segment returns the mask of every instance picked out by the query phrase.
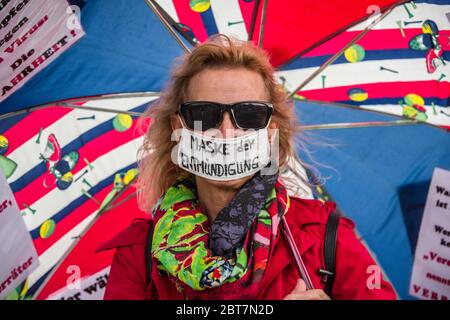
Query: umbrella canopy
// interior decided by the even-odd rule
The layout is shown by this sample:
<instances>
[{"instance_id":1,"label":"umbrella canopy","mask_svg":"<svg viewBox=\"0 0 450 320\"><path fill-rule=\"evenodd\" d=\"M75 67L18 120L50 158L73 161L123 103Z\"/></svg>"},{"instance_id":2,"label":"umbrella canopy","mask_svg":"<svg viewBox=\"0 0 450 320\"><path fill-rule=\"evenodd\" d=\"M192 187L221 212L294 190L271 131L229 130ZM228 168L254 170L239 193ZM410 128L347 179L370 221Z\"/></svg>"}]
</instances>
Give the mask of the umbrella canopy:
<instances>
[{"instance_id":1,"label":"umbrella canopy","mask_svg":"<svg viewBox=\"0 0 450 320\"><path fill-rule=\"evenodd\" d=\"M0 121L0 166L7 177L32 238L39 256L40 266L28 279L26 284L29 290L21 296L28 297L43 289L45 283L55 290L66 285L67 274L64 268L64 280L56 274L50 282L47 277L55 272L54 268L80 240L80 236L96 221L109 204L126 196L128 189L136 176L136 153L142 140L140 127L136 119L158 95L152 93L123 96L125 92L160 91L168 77L168 72L175 58L181 55L183 50L144 2L137 2L131 7L127 1L116 0L105 2L99 1L77 2L81 7L81 22L85 36L29 81L21 88L0 104L0 114L17 113ZM108 239L113 232L127 227L134 218L142 215L134 202L134 210L130 210L104 228L96 226L96 243L90 243L90 254L75 254L76 265L80 267L82 278L94 274L110 264L111 256L103 255L96 267L92 257L97 246ZM37 108L30 112L23 113L16 111L45 104L45 108ZM39 297L46 298L53 290L45 289ZM104 97L108 93L121 93L120 97L112 96ZM141 129L145 130L149 123L143 123ZM78 97L95 96L95 98L82 99ZM51 103L63 99L64 103Z\"/></svg>"},{"instance_id":2,"label":"umbrella canopy","mask_svg":"<svg viewBox=\"0 0 450 320\"><path fill-rule=\"evenodd\" d=\"M421 0L408 3L404 1L360 1L353 3L342 1L329 1L325 3L313 1L284 1L282 5L274 1L250 1L235 1L225 4L219 1L186 1L158 1L171 18L175 26L182 26L186 36L201 41L219 32L244 40L250 39L261 44L271 55L272 62L279 70L278 74L286 89L311 100L343 103L381 112L401 116L446 128L450 128L450 114L444 109L450 104L449 97L450 87L447 76L450 72L450 66L444 62L449 60L450 40L450 24L446 14L450 7L446 0ZM345 46L349 46L340 56L336 56L331 65L311 79L307 79ZM380 15L390 9L392 5L398 5L378 22ZM363 32L364 36L358 41L352 41Z\"/></svg>"},{"instance_id":3,"label":"umbrella canopy","mask_svg":"<svg viewBox=\"0 0 450 320\"><path fill-rule=\"evenodd\" d=\"M318 167L322 176L326 181L324 185L345 215L354 220L358 231L402 299L411 299L409 288L413 259L422 216L433 171L435 167L450 169L450 141L447 131L424 125L397 126L335 129L325 129L307 133L310 138L328 143L329 147L309 147L313 151L314 165L322 164ZM393 121L393 116L383 115L344 108L336 110L334 106L301 101L296 101L297 113L304 125L320 125L325 123L344 124L351 122L376 122ZM300 157L309 160L304 154L300 152Z\"/></svg>"},{"instance_id":4,"label":"umbrella canopy","mask_svg":"<svg viewBox=\"0 0 450 320\"><path fill-rule=\"evenodd\" d=\"M450 22L446 14L450 9L448 1L433 0L429 1L415 1L414 7L408 3L395 8L360 39L349 47L315 78L299 87L309 76L325 63L341 48L348 44L368 23L361 23L341 33L331 40L312 50L300 58L292 60L280 68L279 76L284 82L289 91L308 99L341 103L383 113L395 115L450 129L450 114L447 109L450 104L450 85L448 77L450 73L450 65L446 63L450 58Z\"/></svg>"},{"instance_id":5,"label":"umbrella canopy","mask_svg":"<svg viewBox=\"0 0 450 320\"><path fill-rule=\"evenodd\" d=\"M160 91L168 77L168 72L175 58L184 52L157 18L143 1L137 1L131 6L129 1L121 0L112 1L75 1L81 8L81 23L86 35L65 52L46 68L37 74L20 89L0 104L0 114L61 100L104 94L149 91Z\"/></svg>"},{"instance_id":6,"label":"umbrella canopy","mask_svg":"<svg viewBox=\"0 0 450 320\"><path fill-rule=\"evenodd\" d=\"M54 293L66 284L68 267L76 264L84 271L81 275L87 284L107 272L111 254L94 255L95 246L143 214L137 209L131 184L136 175L136 153L147 123L138 124L136 118L158 95L163 88L174 60L183 50L145 2L158 8L162 17L185 37L185 47L219 32L259 42L270 52L273 64L279 67L280 82L299 100L296 104L300 120L306 125L344 123L343 127L356 127L347 122L387 122L397 118L361 110L365 109L399 116L406 106L431 116L433 110L446 112L449 96L448 78L437 79L438 72L446 72L445 65L438 65L432 78L411 78L411 72L399 73L400 78L374 76L373 65L383 75L390 75L401 58L410 66L416 64L417 54L405 53L405 41L423 33L409 16L423 10L437 23L439 32L430 37L443 43L449 27L442 13L449 11L444 1L417 1L402 5L390 13L360 40L352 49L336 60L323 73L309 80L308 76L351 42L355 35L365 31L371 23L356 24L375 12L386 13L389 7L402 1L361 1L356 4L345 1L288 1L277 7L275 1L234 0L226 3L222 1L140 1L132 4L123 0L104 1L76 1L81 8L81 23L86 35L0 105L0 114L46 104L47 108L13 116L0 120L0 163L7 176L39 254L41 265L28 279L29 294L39 293L39 298L61 297L61 291ZM407 292L412 257L428 181L435 166L450 169L447 134L441 130L418 124L408 127L327 130L320 133L340 146L333 149L312 146L318 161L336 169L331 171L321 168L323 176L332 175L325 185L346 215L354 219L360 233L403 298L410 298ZM440 115L439 122L428 122L441 128L449 124ZM415 90L400 89L399 81L409 83ZM358 66L364 69L366 78L354 76ZM115 201L122 205L100 216ZM442 45L442 62L448 60L447 49ZM398 30L397 19L411 23ZM319 105L304 99L327 100ZM143 94L109 95L106 94L144 92ZM394 110L395 99L404 100ZM300 90L296 90L305 80L309 82ZM380 70L380 65L392 70ZM394 40L385 40L391 34Z\"/></svg>"},{"instance_id":7,"label":"umbrella canopy","mask_svg":"<svg viewBox=\"0 0 450 320\"><path fill-rule=\"evenodd\" d=\"M136 162L137 150L143 139L141 135L149 123L139 123L135 117L125 113L116 113L54 106L30 113L16 122L14 117L2 121L2 136L7 142L5 151L0 157L6 164L4 168L12 167L8 175L8 181L17 201L40 258L40 267L29 277L29 286L40 285L45 276L77 241L79 236L98 218L99 214L131 184L137 175ZM121 112L142 113L157 96L150 94L146 97L110 98L73 102L74 107L108 108ZM118 219L116 224L125 228L127 222L141 214L135 204L135 210L127 211L122 220ZM103 230L103 234L108 235L109 231ZM90 261L83 257L80 261ZM96 238L106 240L103 236Z\"/></svg>"}]
</instances>

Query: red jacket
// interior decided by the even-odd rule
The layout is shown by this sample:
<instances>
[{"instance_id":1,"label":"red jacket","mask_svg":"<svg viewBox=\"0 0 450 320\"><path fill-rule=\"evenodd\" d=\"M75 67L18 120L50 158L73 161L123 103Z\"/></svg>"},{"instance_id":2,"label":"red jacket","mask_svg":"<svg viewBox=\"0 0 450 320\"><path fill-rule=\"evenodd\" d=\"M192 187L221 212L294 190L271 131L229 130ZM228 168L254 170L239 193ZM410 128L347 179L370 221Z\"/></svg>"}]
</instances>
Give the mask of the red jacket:
<instances>
[{"instance_id":1,"label":"red jacket","mask_svg":"<svg viewBox=\"0 0 450 320\"><path fill-rule=\"evenodd\" d=\"M145 261L146 238L149 230L149 223L145 220L136 220L129 228L123 231L110 241L101 246L98 251L116 248L116 252L112 264L105 293L104 299L184 299L169 279L160 273L156 267L152 268L152 280L147 287ZM341 218L338 229L335 278L332 293L334 299L396 299L396 295L390 283L383 279L381 273L367 250L354 233L354 225L348 218ZM291 204L286 218L300 253L305 263L315 288L324 288L317 270L324 267L323 256L323 242L328 214L336 208L333 202L322 203L316 200L308 200L291 197ZM272 258L269 262L261 283L257 298L275 300L282 299L293 290L299 276L289 248L283 236L279 234ZM379 286L374 285L377 278ZM153 260L154 267L157 261Z\"/></svg>"}]
</instances>

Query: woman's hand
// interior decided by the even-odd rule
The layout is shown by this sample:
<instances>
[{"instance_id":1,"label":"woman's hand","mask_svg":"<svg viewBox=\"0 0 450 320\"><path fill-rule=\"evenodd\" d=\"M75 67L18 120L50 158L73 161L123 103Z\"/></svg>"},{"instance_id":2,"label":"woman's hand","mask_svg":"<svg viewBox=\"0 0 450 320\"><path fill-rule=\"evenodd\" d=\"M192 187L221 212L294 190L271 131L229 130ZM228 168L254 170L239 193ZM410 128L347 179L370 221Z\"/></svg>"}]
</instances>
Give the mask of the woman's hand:
<instances>
[{"instance_id":1,"label":"woman's hand","mask_svg":"<svg viewBox=\"0 0 450 320\"><path fill-rule=\"evenodd\" d=\"M286 295L284 299L285 300L331 300L329 296L325 294L324 290L318 289L306 290L306 284L302 279L298 279L295 287L290 294Z\"/></svg>"}]
</instances>

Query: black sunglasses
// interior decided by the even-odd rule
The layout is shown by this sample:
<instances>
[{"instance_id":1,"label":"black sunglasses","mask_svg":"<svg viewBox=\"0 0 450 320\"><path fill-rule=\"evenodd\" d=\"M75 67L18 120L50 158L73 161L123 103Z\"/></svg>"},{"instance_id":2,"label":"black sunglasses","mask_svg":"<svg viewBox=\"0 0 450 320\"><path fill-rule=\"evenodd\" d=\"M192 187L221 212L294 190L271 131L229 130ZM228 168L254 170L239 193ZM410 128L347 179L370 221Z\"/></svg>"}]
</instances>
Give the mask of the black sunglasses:
<instances>
[{"instance_id":1,"label":"black sunglasses","mask_svg":"<svg viewBox=\"0 0 450 320\"><path fill-rule=\"evenodd\" d=\"M180 104L178 111L188 129L194 130L194 122L200 122L202 132L212 128L218 128L223 120L223 115L225 111L229 111L232 119L237 128L242 129L253 129L257 130L267 127L274 110L273 105L269 103L256 101L249 101L239 102L232 104L224 104L206 101L194 101Z\"/></svg>"}]
</instances>

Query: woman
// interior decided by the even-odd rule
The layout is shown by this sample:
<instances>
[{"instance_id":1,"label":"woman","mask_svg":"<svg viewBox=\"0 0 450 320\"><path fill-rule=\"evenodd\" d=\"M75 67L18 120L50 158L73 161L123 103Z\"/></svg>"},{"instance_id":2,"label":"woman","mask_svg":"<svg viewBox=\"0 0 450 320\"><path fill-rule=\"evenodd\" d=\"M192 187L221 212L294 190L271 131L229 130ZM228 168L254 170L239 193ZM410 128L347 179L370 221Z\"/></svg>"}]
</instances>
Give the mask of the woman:
<instances>
[{"instance_id":1,"label":"woman","mask_svg":"<svg viewBox=\"0 0 450 320\"><path fill-rule=\"evenodd\" d=\"M141 206L153 215L153 222L139 220L100 249L116 248L104 299L331 299L396 299L391 285L381 277L381 273L371 274L376 264L366 249L355 236L352 222L345 218L340 218L337 230L337 237L334 284L328 295L324 292L324 276L316 271L324 269L323 252L325 231L328 217L335 207L335 203L325 203L288 196L278 172L283 169L288 158L294 155L293 141L296 130L296 119L286 94L274 79L274 72L264 51L250 44L232 40L222 35L197 46L173 71L170 85L159 101L148 110L153 122L146 135L143 147L139 181ZM287 222L294 244L303 259L314 289L307 290L306 279L301 279L292 252L293 248L282 234L282 219Z\"/></svg>"}]
</instances>

